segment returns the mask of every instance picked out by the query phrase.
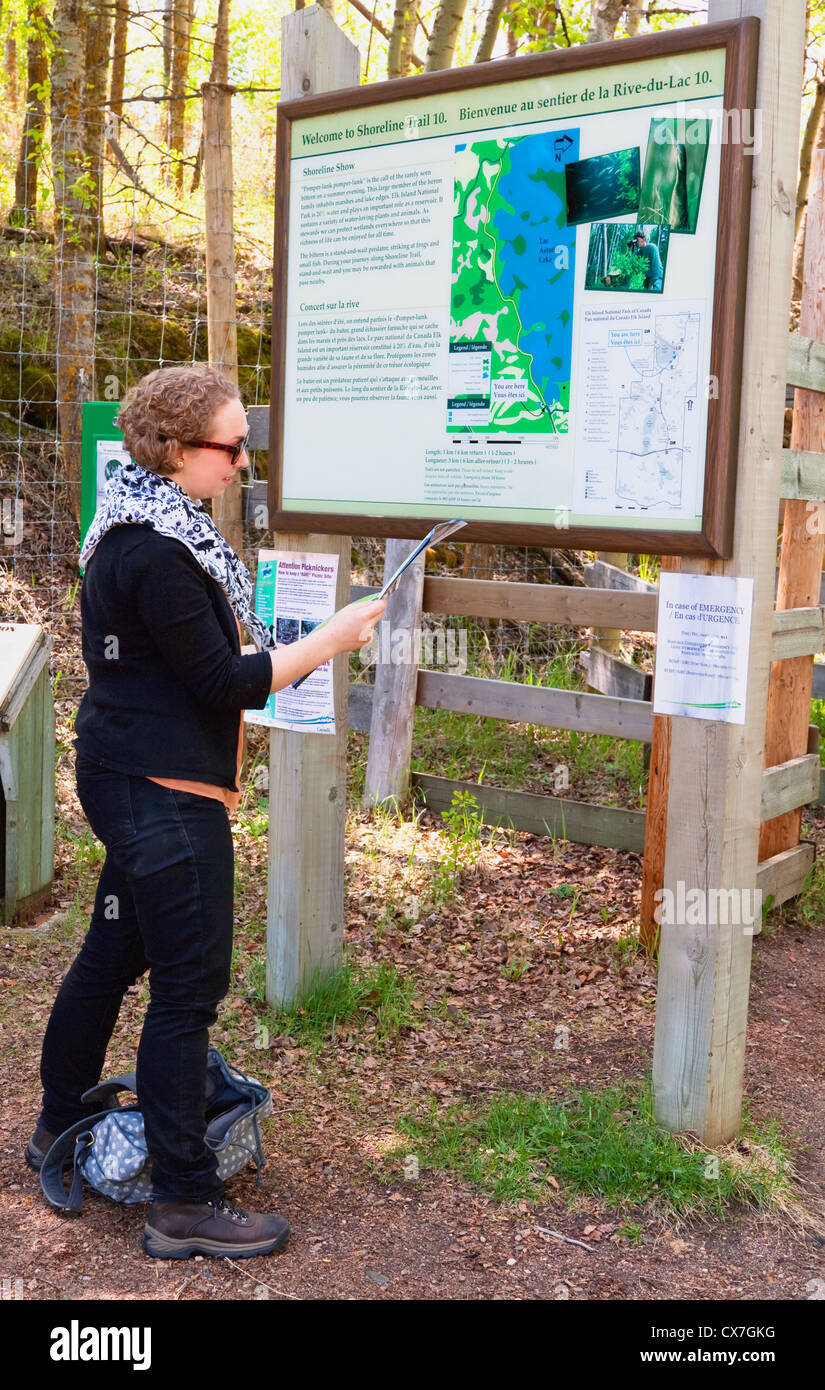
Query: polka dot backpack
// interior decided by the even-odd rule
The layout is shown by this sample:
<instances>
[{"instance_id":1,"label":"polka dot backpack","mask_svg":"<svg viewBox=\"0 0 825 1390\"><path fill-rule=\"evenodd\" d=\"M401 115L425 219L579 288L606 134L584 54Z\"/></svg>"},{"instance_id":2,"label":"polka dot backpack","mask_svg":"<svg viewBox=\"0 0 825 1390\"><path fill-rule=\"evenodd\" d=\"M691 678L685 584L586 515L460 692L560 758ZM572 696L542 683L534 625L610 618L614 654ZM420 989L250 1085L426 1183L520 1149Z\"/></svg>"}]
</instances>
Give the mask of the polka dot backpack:
<instances>
[{"instance_id":1,"label":"polka dot backpack","mask_svg":"<svg viewBox=\"0 0 825 1390\"><path fill-rule=\"evenodd\" d=\"M105 1108L68 1129L56 1139L43 1161L40 1172L41 1187L50 1205L63 1212L78 1212L82 1209L84 1184L119 1203L133 1204L152 1200L151 1160L145 1142L143 1117L139 1104L121 1105L117 1095L125 1090L136 1094L136 1076L132 1072L100 1084L83 1094L83 1103L102 1104ZM271 1096L267 1087L228 1064L215 1047L208 1048L206 1102L206 1144L216 1152L220 1179L231 1177L251 1161L256 1167L256 1187L265 1161L261 1145L259 1121L271 1113ZM69 1167L72 1171L70 1191L65 1191L63 1173Z\"/></svg>"}]
</instances>

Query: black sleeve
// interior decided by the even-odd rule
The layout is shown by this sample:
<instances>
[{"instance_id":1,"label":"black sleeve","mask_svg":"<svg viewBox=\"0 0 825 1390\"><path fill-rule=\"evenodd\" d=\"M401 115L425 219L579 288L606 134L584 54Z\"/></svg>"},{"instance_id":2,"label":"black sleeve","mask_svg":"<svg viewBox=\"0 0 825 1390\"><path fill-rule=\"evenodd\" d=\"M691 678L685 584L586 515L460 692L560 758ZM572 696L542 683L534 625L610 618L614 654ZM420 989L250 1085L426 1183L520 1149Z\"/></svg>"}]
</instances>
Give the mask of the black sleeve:
<instances>
[{"instance_id":1,"label":"black sleeve","mask_svg":"<svg viewBox=\"0 0 825 1390\"><path fill-rule=\"evenodd\" d=\"M225 713L236 713L245 708L263 708L269 696L272 678L271 658L268 651L236 656L215 613L209 591L209 578L181 542L153 533L133 555L134 571L129 585L139 617L170 668L198 701Z\"/></svg>"}]
</instances>

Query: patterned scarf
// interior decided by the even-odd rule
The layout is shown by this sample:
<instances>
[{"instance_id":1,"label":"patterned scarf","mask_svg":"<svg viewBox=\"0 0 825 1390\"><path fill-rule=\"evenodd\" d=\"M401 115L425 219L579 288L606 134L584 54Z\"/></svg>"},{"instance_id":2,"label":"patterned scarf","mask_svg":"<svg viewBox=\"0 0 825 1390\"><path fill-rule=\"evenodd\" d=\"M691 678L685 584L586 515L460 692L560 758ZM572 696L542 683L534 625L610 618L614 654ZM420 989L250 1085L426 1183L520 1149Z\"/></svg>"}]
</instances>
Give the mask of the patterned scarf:
<instances>
[{"instance_id":1,"label":"patterned scarf","mask_svg":"<svg viewBox=\"0 0 825 1390\"><path fill-rule=\"evenodd\" d=\"M252 610L252 581L246 566L224 539L208 514L202 510L202 500L194 500L170 477L147 470L133 460L117 468L108 484L104 499L98 508L85 538L80 554L80 564L84 569L104 533L115 526L126 524L147 524L160 533L180 541L187 547L199 564L222 588L239 622L245 626L259 650L275 647L274 634Z\"/></svg>"}]
</instances>

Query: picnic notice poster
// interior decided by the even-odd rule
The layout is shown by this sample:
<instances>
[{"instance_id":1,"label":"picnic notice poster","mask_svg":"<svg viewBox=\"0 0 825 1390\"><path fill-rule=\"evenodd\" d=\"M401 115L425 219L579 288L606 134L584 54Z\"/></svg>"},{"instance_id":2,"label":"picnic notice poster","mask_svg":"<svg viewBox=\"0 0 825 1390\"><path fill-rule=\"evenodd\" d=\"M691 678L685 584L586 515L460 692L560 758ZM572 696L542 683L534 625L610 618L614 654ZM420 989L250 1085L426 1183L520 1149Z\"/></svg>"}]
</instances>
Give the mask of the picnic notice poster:
<instances>
[{"instance_id":1,"label":"picnic notice poster","mask_svg":"<svg viewBox=\"0 0 825 1390\"><path fill-rule=\"evenodd\" d=\"M254 611L270 629L278 646L288 645L306 635L334 613L338 562L338 555L261 549L258 554L257 578ZM296 691L289 686L271 695L264 709L244 711L247 723L303 732L335 733L333 663L328 661L309 676Z\"/></svg>"},{"instance_id":2,"label":"picnic notice poster","mask_svg":"<svg viewBox=\"0 0 825 1390\"><path fill-rule=\"evenodd\" d=\"M709 576L662 572L660 584L653 713L743 724L745 720L748 664L753 596L753 578Z\"/></svg>"}]
</instances>

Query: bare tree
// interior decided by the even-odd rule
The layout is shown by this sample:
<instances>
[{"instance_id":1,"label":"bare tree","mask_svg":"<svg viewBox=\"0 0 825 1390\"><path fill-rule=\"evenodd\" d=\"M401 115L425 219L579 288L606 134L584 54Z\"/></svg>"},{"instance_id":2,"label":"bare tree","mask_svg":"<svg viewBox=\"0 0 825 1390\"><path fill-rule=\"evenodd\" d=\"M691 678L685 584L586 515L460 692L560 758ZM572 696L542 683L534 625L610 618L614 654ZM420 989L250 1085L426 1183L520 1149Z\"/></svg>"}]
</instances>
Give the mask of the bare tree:
<instances>
[{"instance_id":1,"label":"bare tree","mask_svg":"<svg viewBox=\"0 0 825 1390\"><path fill-rule=\"evenodd\" d=\"M592 0L591 21L586 40L587 43L607 41L614 38L622 12L626 8L627 0Z\"/></svg>"},{"instance_id":2,"label":"bare tree","mask_svg":"<svg viewBox=\"0 0 825 1390\"><path fill-rule=\"evenodd\" d=\"M88 21L86 38L85 137L89 178L89 213L96 223L94 248L97 255L105 240L103 209L103 158L107 100L109 85L109 71L113 18L113 8L109 0L88 0Z\"/></svg>"},{"instance_id":3,"label":"bare tree","mask_svg":"<svg viewBox=\"0 0 825 1390\"><path fill-rule=\"evenodd\" d=\"M479 63L489 61L492 56L505 8L509 8L510 0L492 0L486 15L484 28L478 46L474 62ZM552 17L555 21L555 13Z\"/></svg>"},{"instance_id":4,"label":"bare tree","mask_svg":"<svg viewBox=\"0 0 825 1390\"><path fill-rule=\"evenodd\" d=\"M36 4L29 17L27 44L27 96L20 150L15 177L15 198L9 220L14 225L33 225L36 215L38 175L42 154L42 145L46 122L46 95L49 75L46 41L48 23L42 4Z\"/></svg>"},{"instance_id":5,"label":"bare tree","mask_svg":"<svg viewBox=\"0 0 825 1390\"><path fill-rule=\"evenodd\" d=\"M644 0L626 0L625 9L625 31L628 36L635 36L639 31L644 10Z\"/></svg>"},{"instance_id":6,"label":"bare tree","mask_svg":"<svg viewBox=\"0 0 825 1390\"><path fill-rule=\"evenodd\" d=\"M825 80L818 77L813 102L806 123L800 151L799 172L796 200L792 301L798 301L801 297L805 248L806 214L812 157L815 148L825 144Z\"/></svg>"},{"instance_id":7,"label":"bare tree","mask_svg":"<svg viewBox=\"0 0 825 1390\"><path fill-rule=\"evenodd\" d=\"M17 45L14 31L10 30L6 37L5 44L5 78L9 101L12 108L16 107L18 98L18 74Z\"/></svg>"},{"instance_id":8,"label":"bare tree","mask_svg":"<svg viewBox=\"0 0 825 1390\"><path fill-rule=\"evenodd\" d=\"M210 84L228 84L229 32L230 0L218 0L213 53L209 80ZM196 191L200 183L204 157L204 134L202 129L191 185L191 192Z\"/></svg>"},{"instance_id":9,"label":"bare tree","mask_svg":"<svg viewBox=\"0 0 825 1390\"><path fill-rule=\"evenodd\" d=\"M127 39L130 16L129 0L116 0L115 9L112 48L112 63L109 108L118 123L122 115L122 110L125 75Z\"/></svg>"},{"instance_id":10,"label":"bare tree","mask_svg":"<svg viewBox=\"0 0 825 1390\"><path fill-rule=\"evenodd\" d=\"M57 400L60 441L70 505L79 522L82 401L94 398L94 251L96 223L89 210L90 173L84 114L86 97L86 62L89 10L86 0L55 0L54 16L55 39L51 71L51 111L55 233L55 281Z\"/></svg>"},{"instance_id":11,"label":"bare tree","mask_svg":"<svg viewBox=\"0 0 825 1390\"><path fill-rule=\"evenodd\" d=\"M433 25L425 63L425 71L434 71L450 67L452 63L459 31L466 11L467 0L440 0Z\"/></svg>"},{"instance_id":12,"label":"bare tree","mask_svg":"<svg viewBox=\"0 0 825 1390\"><path fill-rule=\"evenodd\" d=\"M390 34L388 52L388 78L407 76L410 70L419 8L419 0L396 0L393 22Z\"/></svg>"},{"instance_id":13,"label":"bare tree","mask_svg":"<svg viewBox=\"0 0 825 1390\"><path fill-rule=\"evenodd\" d=\"M163 54L163 80L164 90L167 94L170 89L173 43L173 13L175 0L161 0L160 8L161 14L161 43Z\"/></svg>"},{"instance_id":14,"label":"bare tree","mask_svg":"<svg viewBox=\"0 0 825 1390\"><path fill-rule=\"evenodd\" d=\"M186 111L185 94L190 58L191 34L194 0L175 0L172 19L173 36L169 112L169 129L168 144L178 157L175 163L174 182L178 194L183 192L183 158L185 137L185 119Z\"/></svg>"}]
</instances>

